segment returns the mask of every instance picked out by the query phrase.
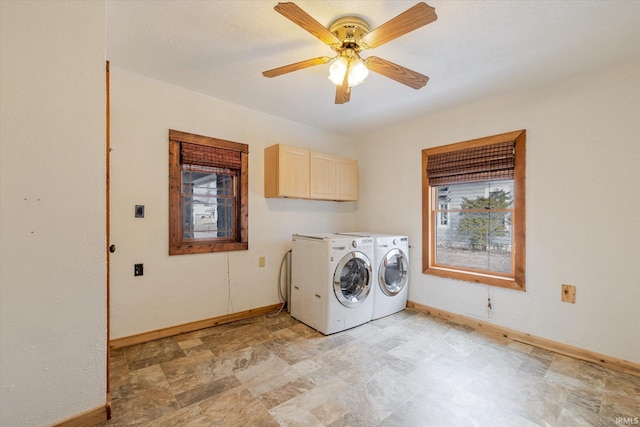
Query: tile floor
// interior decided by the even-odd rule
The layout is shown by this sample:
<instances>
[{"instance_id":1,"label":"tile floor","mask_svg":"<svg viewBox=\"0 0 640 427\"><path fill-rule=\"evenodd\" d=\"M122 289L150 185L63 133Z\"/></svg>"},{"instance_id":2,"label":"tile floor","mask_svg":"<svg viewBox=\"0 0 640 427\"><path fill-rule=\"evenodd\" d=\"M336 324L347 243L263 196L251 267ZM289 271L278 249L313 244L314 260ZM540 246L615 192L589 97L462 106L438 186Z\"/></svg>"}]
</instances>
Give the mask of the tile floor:
<instances>
[{"instance_id":1,"label":"tile floor","mask_svg":"<svg viewBox=\"0 0 640 427\"><path fill-rule=\"evenodd\" d=\"M632 425L640 416L640 378L499 337L485 334L410 310L404 311L331 336L323 336L283 312L273 317L262 316L112 351L111 357L111 389L113 418L100 426L392 426L449 427L460 426L515 427L538 426L609 426Z\"/></svg>"}]
</instances>

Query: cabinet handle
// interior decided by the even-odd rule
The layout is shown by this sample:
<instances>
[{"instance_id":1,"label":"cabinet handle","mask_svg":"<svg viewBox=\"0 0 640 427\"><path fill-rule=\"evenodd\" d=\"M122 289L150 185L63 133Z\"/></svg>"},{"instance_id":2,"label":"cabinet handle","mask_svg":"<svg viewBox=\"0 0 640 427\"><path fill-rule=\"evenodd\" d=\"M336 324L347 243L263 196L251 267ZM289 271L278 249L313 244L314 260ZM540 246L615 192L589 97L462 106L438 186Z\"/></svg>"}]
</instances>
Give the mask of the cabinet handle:
<instances>
[{"instance_id":1,"label":"cabinet handle","mask_svg":"<svg viewBox=\"0 0 640 427\"><path fill-rule=\"evenodd\" d=\"M299 287L294 285L294 288L297 290L299 290Z\"/></svg>"},{"instance_id":2,"label":"cabinet handle","mask_svg":"<svg viewBox=\"0 0 640 427\"><path fill-rule=\"evenodd\" d=\"M321 299L321 296L317 294L315 294L315 297Z\"/></svg>"}]
</instances>

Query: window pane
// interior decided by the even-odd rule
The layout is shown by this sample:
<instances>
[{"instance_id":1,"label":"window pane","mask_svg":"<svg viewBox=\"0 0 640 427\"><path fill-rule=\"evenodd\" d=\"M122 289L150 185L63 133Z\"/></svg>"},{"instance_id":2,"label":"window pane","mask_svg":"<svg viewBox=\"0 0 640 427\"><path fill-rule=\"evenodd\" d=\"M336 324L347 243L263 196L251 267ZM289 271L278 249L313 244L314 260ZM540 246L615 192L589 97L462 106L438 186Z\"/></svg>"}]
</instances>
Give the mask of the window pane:
<instances>
[{"instance_id":1,"label":"window pane","mask_svg":"<svg viewBox=\"0 0 640 427\"><path fill-rule=\"evenodd\" d=\"M437 188L433 196L437 198L436 221L436 241L435 264L446 265L502 273L512 273L512 235L511 230L513 198L513 180L504 181L476 182L449 185Z\"/></svg>"},{"instance_id":2,"label":"window pane","mask_svg":"<svg viewBox=\"0 0 640 427\"><path fill-rule=\"evenodd\" d=\"M185 239L204 239L231 238L235 236L233 226L233 218L235 203L235 191L234 176L220 173L211 173L182 170L182 186L183 190L182 197L184 217L183 231Z\"/></svg>"}]
</instances>

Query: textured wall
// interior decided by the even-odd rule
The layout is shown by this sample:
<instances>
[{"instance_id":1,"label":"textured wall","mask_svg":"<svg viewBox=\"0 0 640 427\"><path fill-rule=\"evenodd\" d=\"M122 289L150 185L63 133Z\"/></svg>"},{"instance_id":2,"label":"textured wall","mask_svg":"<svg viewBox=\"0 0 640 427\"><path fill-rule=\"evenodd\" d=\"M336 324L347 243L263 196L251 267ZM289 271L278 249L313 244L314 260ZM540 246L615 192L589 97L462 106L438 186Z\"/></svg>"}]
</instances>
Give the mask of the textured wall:
<instances>
[{"instance_id":1,"label":"textured wall","mask_svg":"<svg viewBox=\"0 0 640 427\"><path fill-rule=\"evenodd\" d=\"M116 338L278 303L278 275L281 259L291 247L291 233L339 231L353 228L357 202L338 202L264 198L264 148L277 142L355 158L355 151L347 138L254 111L123 70L112 62L112 127L112 231L111 242L119 248L111 258L112 272L111 281L112 299L111 334ZM168 132L169 128L249 144L249 250L221 253L168 256ZM145 205L145 219L134 218L135 204ZM144 263L144 276L133 277L134 263ZM263 255L266 259L266 267L259 268L257 259Z\"/></svg>"},{"instance_id":2,"label":"textured wall","mask_svg":"<svg viewBox=\"0 0 640 427\"><path fill-rule=\"evenodd\" d=\"M636 187L640 180L640 121L640 62L635 61L610 66L542 87L531 88L386 130L360 142L361 198L356 220L363 228L409 234L411 242L410 300L590 350L640 363L640 335L636 325L640 324L640 285L640 227L637 219L640 205ZM421 199L421 149L512 131L527 129L527 293L489 287L422 274ZM561 287L563 283L577 286L576 304L561 303ZM489 291L493 302L493 318L487 318L487 297Z\"/></svg>"},{"instance_id":3,"label":"textured wall","mask_svg":"<svg viewBox=\"0 0 640 427\"><path fill-rule=\"evenodd\" d=\"M106 385L105 201L104 6L102 1L83 2L2 1L0 5L1 81L0 210L0 341L0 426L45 426L105 404Z\"/></svg>"}]
</instances>

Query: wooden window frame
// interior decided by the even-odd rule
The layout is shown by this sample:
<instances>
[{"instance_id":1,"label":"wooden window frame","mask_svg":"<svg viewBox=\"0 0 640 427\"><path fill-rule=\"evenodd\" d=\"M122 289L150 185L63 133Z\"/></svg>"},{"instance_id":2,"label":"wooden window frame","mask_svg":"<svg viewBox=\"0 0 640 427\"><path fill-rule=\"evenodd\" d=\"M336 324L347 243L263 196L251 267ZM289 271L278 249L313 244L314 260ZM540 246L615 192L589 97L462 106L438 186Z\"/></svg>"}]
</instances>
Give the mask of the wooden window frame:
<instances>
[{"instance_id":1,"label":"wooden window frame","mask_svg":"<svg viewBox=\"0 0 640 427\"><path fill-rule=\"evenodd\" d=\"M436 147L422 150L422 267L423 273L459 280L518 290L525 291L525 279L526 259L525 254L526 244L525 233L526 229L525 214L526 210L525 175L526 140L526 130L520 130L512 132ZM515 158L513 182L513 192L514 204L512 222L512 233L513 237L512 254L513 269L511 274L505 275L489 271L470 271L461 267L439 266L435 263L436 243L436 217L432 213L432 187L429 182L427 171L429 155L437 154L500 143L515 140Z\"/></svg>"},{"instance_id":2,"label":"wooden window frame","mask_svg":"<svg viewBox=\"0 0 640 427\"><path fill-rule=\"evenodd\" d=\"M248 250L248 145L240 143L173 130L169 130L169 255L176 255L244 250ZM235 239L185 239L182 226L184 215L181 198L182 184L181 146L182 142L241 152L241 165L238 174L238 182L237 189L239 193L238 202L234 220L238 231Z\"/></svg>"}]
</instances>

